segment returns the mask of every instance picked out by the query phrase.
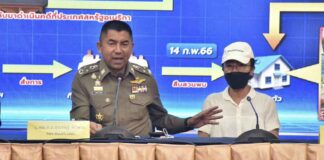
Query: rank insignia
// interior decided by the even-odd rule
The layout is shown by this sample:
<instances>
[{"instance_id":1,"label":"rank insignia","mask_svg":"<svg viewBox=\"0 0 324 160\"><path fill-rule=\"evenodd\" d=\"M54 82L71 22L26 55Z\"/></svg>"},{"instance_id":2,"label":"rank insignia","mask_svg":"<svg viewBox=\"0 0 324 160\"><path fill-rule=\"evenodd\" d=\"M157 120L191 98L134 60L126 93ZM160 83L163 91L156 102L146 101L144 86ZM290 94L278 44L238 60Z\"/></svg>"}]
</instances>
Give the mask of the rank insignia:
<instances>
[{"instance_id":1,"label":"rank insignia","mask_svg":"<svg viewBox=\"0 0 324 160\"><path fill-rule=\"evenodd\" d=\"M93 87L94 93L99 94L97 93L102 93L103 91L103 86L101 86L101 82L99 80L95 80L95 83Z\"/></svg>"},{"instance_id":2,"label":"rank insignia","mask_svg":"<svg viewBox=\"0 0 324 160\"><path fill-rule=\"evenodd\" d=\"M96 79L97 77L95 73L94 73L91 75L91 79Z\"/></svg>"},{"instance_id":3,"label":"rank insignia","mask_svg":"<svg viewBox=\"0 0 324 160\"><path fill-rule=\"evenodd\" d=\"M89 67L89 68L93 70L97 68L99 66L97 65L93 65Z\"/></svg>"},{"instance_id":4,"label":"rank insignia","mask_svg":"<svg viewBox=\"0 0 324 160\"><path fill-rule=\"evenodd\" d=\"M101 86L101 82L98 80L95 81L95 86Z\"/></svg>"},{"instance_id":5,"label":"rank insignia","mask_svg":"<svg viewBox=\"0 0 324 160\"><path fill-rule=\"evenodd\" d=\"M103 117L104 118L102 114L100 112L96 114L96 120L99 122L103 121Z\"/></svg>"},{"instance_id":6,"label":"rank insignia","mask_svg":"<svg viewBox=\"0 0 324 160\"><path fill-rule=\"evenodd\" d=\"M100 73L103 75L105 73L105 69L102 69Z\"/></svg>"},{"instance_id":7,"label":"rank insignia","mask_svg":"<svg viewBox=\"0 0 324 160\"><path fill-rule=\"evenodd\" d=\"M84 72L84 70L82 68L78 70L78 73L82 75Z\"/></svg>"},{"instance_id":8,"label":"rank insignia","mask_svg":"<svg viewBox=\"0 0 324 160\"><path fill-rule=\"evenodd\" d=\"M135 94L130 94L129 97L131 100L135 99L136 98Z\"/></svg>"}]
</instances>

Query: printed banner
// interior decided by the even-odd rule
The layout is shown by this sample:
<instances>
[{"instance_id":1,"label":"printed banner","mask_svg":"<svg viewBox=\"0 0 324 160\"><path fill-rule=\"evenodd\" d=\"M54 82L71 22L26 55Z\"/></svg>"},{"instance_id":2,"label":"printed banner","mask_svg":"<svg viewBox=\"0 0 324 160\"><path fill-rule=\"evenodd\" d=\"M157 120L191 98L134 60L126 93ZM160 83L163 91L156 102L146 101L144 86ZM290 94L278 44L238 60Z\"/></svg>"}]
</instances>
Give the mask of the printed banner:
<instances>
[{"instance_id":1,"label":"printed banner","mask_svg":"<svg viewBox=\"0 0 324 160\"><path fill-rule=\"evenodd\" d=\"M173 9L173 0L48 0L48 8L52 8L71 9L101 9L120 10L171 10Z\"/></svg>"}]
</instances>

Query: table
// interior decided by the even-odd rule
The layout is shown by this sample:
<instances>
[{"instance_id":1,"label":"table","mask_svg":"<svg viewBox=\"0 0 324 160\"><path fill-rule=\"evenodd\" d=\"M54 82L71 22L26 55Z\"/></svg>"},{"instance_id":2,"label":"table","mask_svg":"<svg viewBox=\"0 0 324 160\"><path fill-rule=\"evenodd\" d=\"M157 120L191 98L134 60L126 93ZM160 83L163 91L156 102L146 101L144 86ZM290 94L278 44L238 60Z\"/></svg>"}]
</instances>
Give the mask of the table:
<instances>
[{"instance_id":1,"label":"table","mask_svg":"<svg viewBox=\"0 0 324 160\"><path fill-rule=\"evenodd\" d=\"M241 160L245 159L250 160L324 160L324 145L299 143L276 143L234 144L206 145L190 145L168 144L146 143L148 144L134 143L79 143L0 143L0 159L3 160L81 160L103 160L107 159L112 160L190 160Z\"/></svg>"}]
</instances>

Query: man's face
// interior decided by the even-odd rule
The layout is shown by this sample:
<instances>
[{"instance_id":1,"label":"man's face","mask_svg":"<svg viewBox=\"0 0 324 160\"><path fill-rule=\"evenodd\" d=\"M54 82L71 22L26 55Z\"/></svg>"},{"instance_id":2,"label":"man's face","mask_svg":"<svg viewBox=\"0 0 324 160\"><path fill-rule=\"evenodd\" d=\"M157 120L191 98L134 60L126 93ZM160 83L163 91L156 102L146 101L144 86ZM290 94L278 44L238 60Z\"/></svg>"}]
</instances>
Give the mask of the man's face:
<instances>
[{"instance_id":1,"label":"man's face","mask_svg":"<svg viewBox=\"0 0 324 160\"><path fill-rule=\"evenodd\" d=\"M103 56L104 59L109 69L113 72L124 72L130 56L132 54L133 48L133 43L129 33L126 31L108 30L106 34L102 36L101 40L97 44L98 49Z\"/></svg>"},{"instance_id":2,"label":"man's face","mask_svg":"<svg viewBox=\"0 0 324 160\"><path fill-rule=\"evenodd\" d=\"M251 66L251 62L247 63L249 64L244 64L239 62L235 60L229 60L230 61L226 61L224 64L223 70L225 74L226 73L236 72L249 73L250 75L254 75L253 74L254 69Z\"/></svg>"}]
</instances>

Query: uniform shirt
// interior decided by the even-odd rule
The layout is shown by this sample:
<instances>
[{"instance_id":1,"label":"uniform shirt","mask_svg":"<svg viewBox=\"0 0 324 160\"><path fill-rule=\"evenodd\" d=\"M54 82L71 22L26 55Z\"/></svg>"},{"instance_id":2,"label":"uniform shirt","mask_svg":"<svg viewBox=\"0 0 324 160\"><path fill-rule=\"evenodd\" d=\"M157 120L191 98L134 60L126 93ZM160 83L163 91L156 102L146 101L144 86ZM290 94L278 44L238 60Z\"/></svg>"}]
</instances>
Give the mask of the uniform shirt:
<instances>
[{"instance_id":1,"label":"uniform shirt","mask_svg":"<svg viewBox=\"0 0 324 160\"><path fill-rule=\"evenodd\" d=\"M217 106L223 110L222 114L224 118L217 120L220 123L217 125L206 125L198 129L208 134L212 137L237 137L244 132L251 130L256 128L256 118L255 114L251 105L247 99L243 98L239 104L236 104L230 96L228 92L228 86L223 92L210 94L206 99L203 108L203 110L207 109L214 106ZM275 105L275 103L270 96L256 92L252 87L247 96L251 96L251 101L257 112L259 117L259 128L269 131L276 129L280 127L278 116Z\"/></svg>"},{"instance_id":2,"label":"uniform shirt","mask_svg":"<svg viewBox=\"0 0 324 160\"><path fill-rule=\"evenodd\" d=\"M118 106L116 106L116 98L118 79L108 68L105 62L102 60L97 63L82 67L75 76L72 87L72 109L70 112L71 119L80 120L89 120L104 125L112 125L113 123L114 112L116 107L116 125L125 129L126 129L135 135L148 135L152 130L152 125L158 128L166 128L171 133L176 133L186 131L191 129L185 126L185 119L176 117L168 114L165 108L163 108L160 98L156 82L147 69L134 64L128 64L125 74L121 76L118 99Z\"/></svg>"}]
</instances>

